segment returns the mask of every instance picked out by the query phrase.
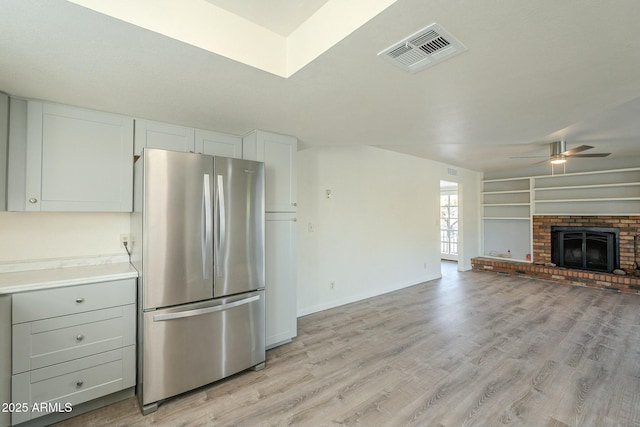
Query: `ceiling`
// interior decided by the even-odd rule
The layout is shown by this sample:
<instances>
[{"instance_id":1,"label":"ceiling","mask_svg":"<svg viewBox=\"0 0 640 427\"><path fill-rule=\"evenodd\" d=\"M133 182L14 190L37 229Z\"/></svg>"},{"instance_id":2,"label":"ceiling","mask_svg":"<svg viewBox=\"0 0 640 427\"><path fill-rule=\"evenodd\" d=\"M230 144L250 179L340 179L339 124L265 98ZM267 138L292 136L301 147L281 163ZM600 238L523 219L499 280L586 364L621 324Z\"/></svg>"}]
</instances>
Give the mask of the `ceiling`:
<instances>
[{"instance_id":1,"label":"ceiling","mask_svg":"<svg viewBox=\"0 0 640 427\"><path fill-rule=\"evenodd\" d=\"M227 10L256 24L269 29L282 36L288 36L304 22L326 4L328 0L271 0L267 1L261 0L206 0L207 2L219 7Z\"/></svg>"},{"instance_id":2,"label":"ceiling","mask_svg":"<svg viewBox=\"0 0 640 427\"><path fill-rule=\"evenodd\" d=\"M160 34L152 22L137 26L128 18L117 19L65 0L3 0L0 12L3 35L0 39L0 92L35 98L240 135L257 128L298 136L302 148L324 146L371 145L485 172L528 168L536 159L510 159L509 156L547 155L549 142L564 137L569 148L586 143L595 147L591 152L612 152L606 162L623 163L640 156L640 25L640 1L564 0L512 1L484 0L352 0L273 0L266 9L262 0L188 0L206 13L240 20L230 30L216 25L216 41L235 48L235 54L191 42L201 34L184 11L185 2L156 2L155 15L164 4L170 37ZM376 56L380 51L435 21L465 45L468 51L413 75L403 71ZM254 55L280 56L285 63L306 50L309 56L287 72L264 71L251 62ZM121 4L149 20L153 15L148 0L102 2L83 0L88 3ZM584 168L601 168L604 159L570 159ZM263 31L264 37L243 38L236 30ZM274 49L262 47L262 39L273 40ZM314 39L328 44L313 47Z\"/></svg>"}]
</instances>

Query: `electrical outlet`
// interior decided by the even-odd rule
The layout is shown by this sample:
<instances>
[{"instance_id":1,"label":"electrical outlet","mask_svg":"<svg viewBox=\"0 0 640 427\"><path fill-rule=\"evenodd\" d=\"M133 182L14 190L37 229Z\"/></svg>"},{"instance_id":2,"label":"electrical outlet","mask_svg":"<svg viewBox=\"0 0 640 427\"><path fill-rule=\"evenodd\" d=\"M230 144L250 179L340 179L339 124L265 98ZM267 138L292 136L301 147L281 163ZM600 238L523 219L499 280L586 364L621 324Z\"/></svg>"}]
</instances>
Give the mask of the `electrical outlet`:
<instances>
[{"instance_id":1,"label":"electrical outlet","mask_svg":"<svg viewBox=\"0 0 640 427\"><path fill-rule=\"evenodd\" d=\"M120 237L120 244L121 246L125 246L125 241L126 243L126 245L130 245L131 240L131 236L128 234L121 234Z\"/></svg>"},{"instance_id":2,"label":"electrical outlet","mask_svg":"<svg viewBox=\"0 0 640 427\"><path fill-rule=\"evenodd\" d=\"M333 281L331 281L329 285L330 289L333 290L335 286L335 282Z\"/></svg>"}]
</instances>

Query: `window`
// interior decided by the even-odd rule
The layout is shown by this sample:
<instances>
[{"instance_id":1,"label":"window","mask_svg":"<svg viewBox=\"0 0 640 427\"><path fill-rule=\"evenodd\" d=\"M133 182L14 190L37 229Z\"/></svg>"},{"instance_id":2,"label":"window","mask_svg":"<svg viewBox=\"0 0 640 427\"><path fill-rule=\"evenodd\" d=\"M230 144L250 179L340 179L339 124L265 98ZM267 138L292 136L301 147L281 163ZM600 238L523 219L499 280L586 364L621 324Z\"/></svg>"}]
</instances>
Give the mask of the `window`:
<instances>
[{"instance_id":1,"label":"window","mask_svg":"<svg viewBox=\"0 0 640 427\"><path fill-rule=\"evenodd\" d=\"M440 198L440 221L441 243L441 253L449 255L457 255L458 251L458 196L456 191L442 191Z\"/></svg>"}]
</instances>

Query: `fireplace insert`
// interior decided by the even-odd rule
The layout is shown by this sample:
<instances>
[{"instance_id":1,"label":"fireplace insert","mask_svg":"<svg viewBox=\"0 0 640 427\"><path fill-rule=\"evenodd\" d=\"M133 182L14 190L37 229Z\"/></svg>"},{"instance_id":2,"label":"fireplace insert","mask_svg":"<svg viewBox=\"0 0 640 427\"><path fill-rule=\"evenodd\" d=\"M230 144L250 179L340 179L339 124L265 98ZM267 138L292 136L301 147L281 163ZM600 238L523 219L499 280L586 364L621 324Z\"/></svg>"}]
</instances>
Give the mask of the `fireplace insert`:
<instances>
[{"instance_id":1,"label":"fireplace insert","mask_svg":"<svg viewBox=\"0 0 640 427\"><path fill-rule=\"evenodd\" d=\"M609 272L619 268L619 228L591 227L567 227L553 226L551 230L552 254L552 262L561 267L573 268L587 270Z\"/></svg>"}]
</instances>

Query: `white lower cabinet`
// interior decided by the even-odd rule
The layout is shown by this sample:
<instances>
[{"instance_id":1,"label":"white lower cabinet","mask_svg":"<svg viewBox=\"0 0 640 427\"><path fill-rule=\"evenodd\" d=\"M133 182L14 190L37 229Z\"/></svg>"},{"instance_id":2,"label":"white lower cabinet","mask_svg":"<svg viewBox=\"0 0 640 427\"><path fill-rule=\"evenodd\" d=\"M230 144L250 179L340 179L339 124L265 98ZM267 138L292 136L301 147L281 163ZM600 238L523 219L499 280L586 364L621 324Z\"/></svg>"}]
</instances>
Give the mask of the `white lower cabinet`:
<instances>
[{"instance_id":1,"label":"white lower cabinet","mask_svg":"<svg viewBox=\"0 0 640 427\"><path fill-rule=\"evenodd\" d=\"M296 239L296 213L272 213L266 212L265 233L266 246L265 250L266 292L266 348L271 348L289 341L297 335L296 259L295 243Z\"/></svg>"},{"instance_id":2,"label":"white lower cabinet","mask_svg":"<svg viewBox=\"0 0 640 427\"><path fill-rule=\"evenodd\" d=\"M11 420L12 426L53 412L70 412L75 405L135 386L136 279L128 279L108 282L58 288L14 294L12 298L12 364L11 399L14 405L22 405L27 411L14 411Z\"/></svg>"}]
</instances>

